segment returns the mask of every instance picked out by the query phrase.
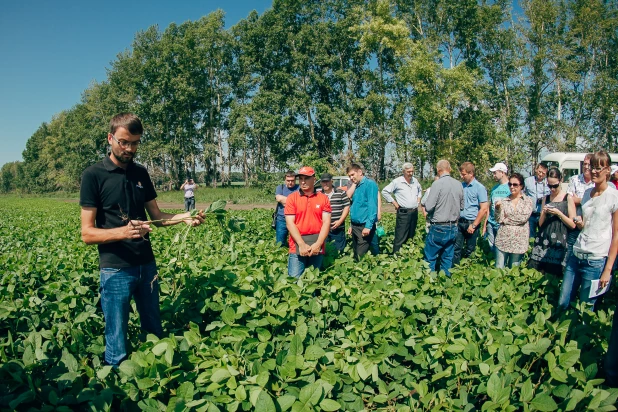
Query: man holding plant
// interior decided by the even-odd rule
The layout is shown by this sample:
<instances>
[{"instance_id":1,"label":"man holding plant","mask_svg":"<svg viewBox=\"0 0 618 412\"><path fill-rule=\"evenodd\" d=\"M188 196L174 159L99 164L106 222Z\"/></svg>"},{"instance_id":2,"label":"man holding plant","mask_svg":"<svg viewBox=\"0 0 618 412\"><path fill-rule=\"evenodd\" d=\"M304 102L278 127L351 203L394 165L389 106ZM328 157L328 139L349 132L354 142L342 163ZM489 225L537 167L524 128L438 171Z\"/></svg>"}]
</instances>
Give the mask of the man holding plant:
<instances>
[{"instance_id":1,"label":"man holding plant","mask_svg":"<svg viewBox=\"0 0 618 412\"><path fill-rule=\"evenodd\" d=\"M147 170L133 161L143 133L143 127L139 118L132 113L121 113L112 118L107 139L111 150L109 155L100 162L87 168L83 173L80 192L81 220L81 236L84 243L98 245L99 255L101 303L105 320L105 363L117 367L127 356L127 333L131 297L135 299L143 330L161 337L163 334L159 310L159 292L155 259L148 235L152 230L151 225L160 226L173 225L184 221L187 225L196 226L203 223L203 214L188 213L176 214L164 213L158 207L155 190ZM146 211L152 220L147 220Z\"/></svg>"},{"instance_id":2,"label":"man holding plant","mask_svg":"<svg viewBox=\"0 0 618 412\"><path fill-rule=\"evenodd\" d=\"M315 190L315 172L313 168L304 165L297 174L299 181L299 190L290 194L287 198L284 211L287 228L290 234L289 245L288 274L292 277L300 277L308 265L320 269L325 251L325 242L330 230L332 209L328 197L323 193Z\"/></svg>"}]
</instances>

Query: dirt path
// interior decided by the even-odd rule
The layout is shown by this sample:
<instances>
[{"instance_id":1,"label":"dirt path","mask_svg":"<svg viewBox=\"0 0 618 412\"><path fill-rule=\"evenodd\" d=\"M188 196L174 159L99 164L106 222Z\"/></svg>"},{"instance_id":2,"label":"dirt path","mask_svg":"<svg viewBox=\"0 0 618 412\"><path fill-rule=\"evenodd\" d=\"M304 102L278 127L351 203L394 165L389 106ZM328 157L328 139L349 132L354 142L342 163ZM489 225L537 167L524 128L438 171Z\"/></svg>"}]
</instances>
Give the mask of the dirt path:
<instances>
[{"instance_id":1,"label":"dirt path","mask_svg":"<svg viewBox=\"0 0 618 412\"><path fill-rule=\"evenodd\" d=\"M274 209L274 204L260 204L256 203L246 204L236 204L228 202L226 208L226 209L231 210L242 210L265 209ZM159 201L158 204L161 209L184 209L184 203L170 202L163 202ZM394 207L390 204L382 204L382 211L386 213L394 213L395 211ZM206 209L210 203L196 202L196 209ZM76 199L65 199L64 202L75 203L79 201Z\"/></svg>"}]
</instances>

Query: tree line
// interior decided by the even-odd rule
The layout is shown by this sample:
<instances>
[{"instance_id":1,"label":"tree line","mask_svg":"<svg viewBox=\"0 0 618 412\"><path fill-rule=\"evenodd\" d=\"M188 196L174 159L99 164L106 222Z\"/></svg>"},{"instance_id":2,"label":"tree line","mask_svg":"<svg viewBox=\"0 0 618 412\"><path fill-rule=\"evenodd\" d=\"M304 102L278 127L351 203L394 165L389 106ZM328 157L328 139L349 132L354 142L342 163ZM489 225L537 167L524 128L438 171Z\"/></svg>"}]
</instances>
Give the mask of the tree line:
<instances>
[{"instance_id":1,"label":"tree line","mask_svg":"<svg viewBox=\"0 0 618 412\"><path fill-rule=\"evenodd\" d=\"M223 11L216 11L196 21L170 25L162 31L156 25L136 35L131 47L117 56L108 69L107 78L86 88L79 103L42 124L27 142L22 161L5 164L0 171L0 191L76 191L83 169L106 155L108 122L116 112L134 111L146 125L137 160L147 166L157 184L178 187L187 176L201 170L204 181L214 185L239 171L247 182L269 172L282 171L301 162L319 164L337 174L353 159L361 159L370 175L381 181L404 161L412 161L422 177L439 158L447 158L455 164L470 160L483 170L499 160L514 168L526 167L535 162L542 151L585 151L601 148L614 152L618 147L618 3L614 0L522 0L517 4L504 0L274 0L271 8L260 15L255 11L227 30Z\"/></svg>"}]
</instances>

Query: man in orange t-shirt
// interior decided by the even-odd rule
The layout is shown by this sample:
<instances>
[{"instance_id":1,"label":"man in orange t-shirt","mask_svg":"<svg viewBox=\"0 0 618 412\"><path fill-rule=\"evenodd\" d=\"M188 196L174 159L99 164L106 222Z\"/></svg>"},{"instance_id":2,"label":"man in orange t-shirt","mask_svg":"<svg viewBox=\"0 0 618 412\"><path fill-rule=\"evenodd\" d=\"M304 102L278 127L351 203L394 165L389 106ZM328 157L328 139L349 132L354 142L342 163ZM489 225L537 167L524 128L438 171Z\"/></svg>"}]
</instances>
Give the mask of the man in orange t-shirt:
<instances>
[{"instance_id":1,"label":"man in orange t-shirt","mask_svg":"<svg viewBox=\"0 0 618 412\"><path fill-rule=\"evenodd\" d=\"M298 175L300 189L288 196L284 211L287 227L290 234L289 243L288 276L299 278L308 265L320 269L325 251L324 243L329 233L332 209L328 197L322 193L315 190L315 172L313 168L305 166L299 170Z\"/></svg>"}]
</instances>

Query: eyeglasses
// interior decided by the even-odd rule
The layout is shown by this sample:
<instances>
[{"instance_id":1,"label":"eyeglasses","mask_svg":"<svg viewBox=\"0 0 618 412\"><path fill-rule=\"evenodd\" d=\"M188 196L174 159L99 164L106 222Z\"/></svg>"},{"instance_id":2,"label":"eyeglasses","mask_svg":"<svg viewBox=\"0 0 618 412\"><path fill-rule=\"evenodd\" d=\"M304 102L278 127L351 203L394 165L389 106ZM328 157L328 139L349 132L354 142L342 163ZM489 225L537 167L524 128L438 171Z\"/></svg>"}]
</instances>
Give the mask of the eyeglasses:
<instances>
[{"instance_id":1,"label":"eyeglasses","mask_svg":"<svg viewBox=\"0 0 618 412\"><path fill-rule=\"evenodd\" d=\"M607 168L607 166L603 167L593 168L592 167L590 168L591 172L599 173L603 171L603 170Z\"/></svg>"},{"instance_id":2,"label":"eyeglasses","mask_svg":"<svg viewBox=\"0 0 618 412\"><path fill-rule=\"evenodd\" d=\"M559 184L553 184L555 185L548 184L548 187L551 189L555 189L559 187L561 185Z\"/></svg>"},{"instance_id":3,"label":"eyeglasses","mask_svg":"<svg viewBox=\"0 0 618 412\"><path fill-rule=\"evenodd\" d=\"M518 187L521 185L518 183L508 183L508 186L511 187Z\"/></svg>"},{"instance_id":4,"label":"eyeglasses","mask_svg":"<svg viewBox=\"0 0 618 412\"><path fill-rule=\"evenodd\" d=\"M121 140L119 141L113 134L112 137L118 144L121 148L128 148L129 146L132 147L136 148L140 145L141 141L139 140L131 142L125 141L126 140Z\"/></svg>"}]
</instances>

